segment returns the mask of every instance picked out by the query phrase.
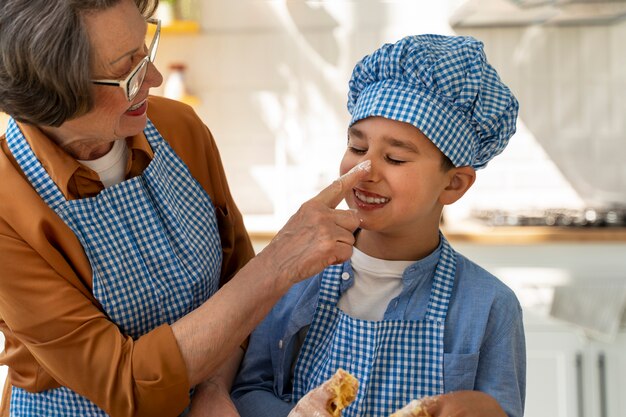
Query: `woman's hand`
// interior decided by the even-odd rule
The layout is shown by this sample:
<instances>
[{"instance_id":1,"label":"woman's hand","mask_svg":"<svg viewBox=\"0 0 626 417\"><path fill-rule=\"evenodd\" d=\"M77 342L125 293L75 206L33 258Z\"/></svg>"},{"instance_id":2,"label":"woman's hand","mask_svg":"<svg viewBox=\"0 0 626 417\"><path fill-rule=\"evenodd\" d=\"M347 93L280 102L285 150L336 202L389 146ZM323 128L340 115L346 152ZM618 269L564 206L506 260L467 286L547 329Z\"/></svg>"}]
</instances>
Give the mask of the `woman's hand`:
<instances>
[{"instance_id":1,"label":"woman's hand","mask_svg":"<svg viewBox=\"0 0 626 417\"><path fill-rule=\"evenodd\" d=\"M495 399L488 394L478 391L458 391L427 398L422 401L422 405L432 417L508 417Z\"/></svg>"},{"instance_id":2,"label":"woman's hand","mask_svg":"<svg viewBox=\"0 0 626 417\"><path fill-rule=\"evenodd\" d=\"M317 387L301 398L289 414L288 417L333 417L327 410L327 405L330 399L331 393L321 387Z\"/></svg>"},{"instance_id":3,"label":"woman's hand","mask_svg":"<svg viewBox=\"0 0 626 417\"><path fill-rule=\"evenodd\" d=\"M289 417L327 417L340 416L343 409L355 400L358 389L358 382L356 378L344 370L339 368L334 375L320 385L310 391L299 400L288 416Z\"/></svg>"},{"instance_id":4,"label":"woman's hand","mask_svg":"<svg viewBox=\"0 0 626 417\"><path fill-rule=\"evenodd\" d=\"M366 175L370 168L370 161L364 161L335 181L316 196L302 205L264 250L257 257L257 261L262 259L275 271L276 276L287 277L290 285L318 273L330 265L340 263L350 258L354 241L353 233L360 224L360 220L353 210L336 210L335 208L352 189L356 183Z\"/></svg>"}]
</instances>

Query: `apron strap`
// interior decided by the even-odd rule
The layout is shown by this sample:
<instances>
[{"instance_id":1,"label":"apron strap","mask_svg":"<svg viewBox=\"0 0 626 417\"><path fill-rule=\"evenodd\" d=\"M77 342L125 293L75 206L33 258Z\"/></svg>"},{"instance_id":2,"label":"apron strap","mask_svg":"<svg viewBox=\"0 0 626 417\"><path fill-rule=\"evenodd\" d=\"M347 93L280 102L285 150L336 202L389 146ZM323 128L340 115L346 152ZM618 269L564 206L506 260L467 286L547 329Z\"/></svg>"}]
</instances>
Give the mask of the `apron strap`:
<instances>
[{"instance_id":1,"label":"apron strap","mask_svg":"<svg viewBox=\"0 0 626 417\"><path fill-rule=\"evenodd\" d=\"M60 205L66 202L65 197L43 167L41 163L37 158L14 119L10 117L6 134L8 147L36 192L40 195L47 205L54 209Z\"/></svg>"},{"instance_id":2,"label":"apron strap","mask_svg":"<svg viewBox=\"0 0 626 417\"><path fill-rule=\"evenodd\" d=\"M439 261L436 268L426 315L427 319L443 323L446 318L449 302L452 292L456 271L456 254L447 241L444 236L440 233L440 238L442 241L442 250Z\"/></svg>"},{"instance_id":3,"label":"apron strap","mask_svg":"<svg viewBox=\"0 0 626 417\"><path fill-rule=\"evenodd\" d=\"M332 265L326 268L322 273L320 288L319 303L335 306L339 300L339 290L341 278L344 268L345 263L337 265Z\"/></svg>"},{"instance_id":4,"label":"apron strap","mask_svg":"<svg viewBox=\"0 0 626 417\"><path fill-rule=\"evenodd\" d=\"M56 212L58 207L67 201L65 197L58 187L50 177L32 150L16 122L13 118L9 118L6 136L8 147L36 192L40 195L44 202ZM144 133L153 151L164 141L158 131L152 122L148 119Z\"/></svg>"},{"instance_id":5,"label":"apron strap","mask_svg":"<svg viewBox=\"0 0 626 417\"><path fill-rule=\"evenodd\" d=\"M144 133L153 151L156 152L156 149L164 140L150 119L148 119L146 126L144 130Z\"/></svg>"}]
</instances>

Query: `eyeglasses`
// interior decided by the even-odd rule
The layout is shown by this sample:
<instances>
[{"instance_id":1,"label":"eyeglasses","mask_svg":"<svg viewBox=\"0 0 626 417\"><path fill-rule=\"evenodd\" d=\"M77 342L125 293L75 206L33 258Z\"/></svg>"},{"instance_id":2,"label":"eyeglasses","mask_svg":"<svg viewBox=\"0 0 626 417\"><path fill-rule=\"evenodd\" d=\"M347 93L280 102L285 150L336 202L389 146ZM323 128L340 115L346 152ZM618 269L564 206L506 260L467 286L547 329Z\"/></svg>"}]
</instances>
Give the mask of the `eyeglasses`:
<instances>
[{"instance_id":1,"label":"eyeglasses","mask_svg":"<svg viewBox=\"0 0 626 417\"><path fill-rule=\"evenodd\" d=\"M95 84L101 85L118 86L124 90L127 100L130 102L136 97L144 80L145 76L147 72L148 64L154 62L160 37L161 23L160 19L154 19L150 18L146 20L148 23L156 25L156 29L147 54L130 73L124 80L91 80Z\"/></svg>"}]
</instances>

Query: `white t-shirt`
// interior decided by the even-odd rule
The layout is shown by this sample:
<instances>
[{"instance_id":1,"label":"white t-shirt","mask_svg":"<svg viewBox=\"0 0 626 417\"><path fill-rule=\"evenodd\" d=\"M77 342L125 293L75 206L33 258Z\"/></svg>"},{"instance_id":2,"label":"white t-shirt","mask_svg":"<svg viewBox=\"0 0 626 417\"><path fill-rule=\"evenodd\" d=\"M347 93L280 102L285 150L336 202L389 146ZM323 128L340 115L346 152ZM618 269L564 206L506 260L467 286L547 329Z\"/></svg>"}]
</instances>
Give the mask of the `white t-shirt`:
<instances>
[{"instance_id":1,"label":"white t-shirt","mask_svg":"<svg viewBox=\"0 0 626 417\"><path fill-rule=\"evenodd\" d=\"M116 184L123 181L125 178L128 155L128 149L125 138L115 141L113 146L109 152L98 159L85 161L86 160L78 160L78 162L95 171L99 176L105 188Z\"/></svg>"},{"instance_id":2,"label":"white t-shirt","mask_svg":"<svg viewBox=\"0 0 626 417\"><path fill-rule=\"evenodd\" d=\"M416 261L393 261L374 258L353 247L351 263L354 274L354 285L343 293L338 303L338 307L347 314L355 318L374 321L382 320L389 302L400 294L402 290L402 277L406 268Z\"/></svg>"}]
</instances>

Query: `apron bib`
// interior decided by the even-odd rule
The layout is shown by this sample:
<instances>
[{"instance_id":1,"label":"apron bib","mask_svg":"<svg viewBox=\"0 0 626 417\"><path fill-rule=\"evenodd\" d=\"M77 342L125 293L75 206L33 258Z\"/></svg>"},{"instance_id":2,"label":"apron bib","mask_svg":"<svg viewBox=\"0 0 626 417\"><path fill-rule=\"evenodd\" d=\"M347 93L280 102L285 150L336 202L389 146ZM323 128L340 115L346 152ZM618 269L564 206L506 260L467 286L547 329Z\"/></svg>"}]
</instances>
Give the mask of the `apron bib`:
<instances>
[{"instance_id":1,"label":"apron bib","mask_svg":"<svg viewBox=\"0 0 626 417\"><path fill-rule=\"evenodd\" d=\"M38 160L14 120L10 119L6 135L9 148L36 191L42 198L73 231L81 243L92 267L93 293L111 320L118 325L121 331L135 339L165 323L171 324L199 306L217 291L220 278L222 251L215 210L210 198L149 120L144 132L154 153L154 158L142 174L105 189L95 197L67 201ZM57 388L38 393L30 393L18 387L12 387L10 413L11 417L40 415L51 416L107 416L94 403L65 387Z\"/></svg>"},{"instance_id":2,"label":"apron bib","mask_svg":"<svg viewBox=\"0 0 626 417\"><path fill-rule=\"evenodd\" d=\"M294 380L293 400L297 401L309 391L327 380L341 367L359 379L359 389L355 401L342 412L344 417L386 417L414 399L443 393L443 352L444 325L454 280L456 266L455 253L441 234L443 243L441 255L436 269L425 319L419 321L397 320L370 321L352 318L336 307L340 296L339 290L343 268L341 264L329 267L323 272L319 299L315 314L296 365Z\"/></svg>"}]
</instances>

